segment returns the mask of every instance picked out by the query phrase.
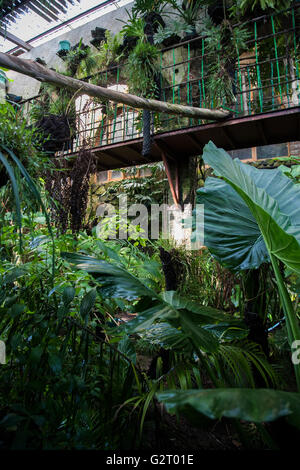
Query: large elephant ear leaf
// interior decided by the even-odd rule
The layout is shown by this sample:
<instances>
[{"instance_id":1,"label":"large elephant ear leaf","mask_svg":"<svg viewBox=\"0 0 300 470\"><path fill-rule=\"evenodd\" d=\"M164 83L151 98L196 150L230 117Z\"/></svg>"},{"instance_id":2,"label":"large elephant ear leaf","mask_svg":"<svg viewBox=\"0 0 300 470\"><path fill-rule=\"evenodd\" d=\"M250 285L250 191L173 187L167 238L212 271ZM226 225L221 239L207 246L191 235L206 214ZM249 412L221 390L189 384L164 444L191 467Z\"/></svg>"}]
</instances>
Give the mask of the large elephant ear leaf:
<instances>
[{"instance_id":1,"label":"large elephant ear leaf","mask_svg":"<svg viewBox=\"0 0 300 470\"><path fill-rule=\"evenodd\" d=\"M204 228L203 226L203 217L198 217L196 213L194 219L194 229L204 231L204 243L217 260L229 269L240 270L258 268L262 262L269 261L269 256L261 233L258 225L255 219L247 205L229 184L216 178L207 178L204 187L197 190L197 204L204 204ZM200 210L196 207L195 211Z\"/></svg>"},{"instance_id":2,"label":"large elephant ear leaf","mask_svg":"<svg viewBox=\"0 0 300 470\"><path fill-rule=\"evenodd\" d=\"M214 169L216 176L219 176L235 190L248 207L256 221L265 243L268 253L276 257L292 270L300 274L300 192L300 188L296 185L278 169L270 170L259 170L236 159L232 159L223 149L219 149L211 142L204 147L203 160ZM220 228L222 222L218 221Z\"/></svg>"},{"instance_id":3,"label":"large elephant ear leaf","mask_svg":"<svg viewBox=\"0 0 300 470\"><path fill-rule=\"evenodd\" d=\"M199 421L203 415L211 419L219 419L223 417L239 419L256 423L269 422L273 421L281 417L286 417L290 424L300 428L300 406L299 393L281 391L269 389L257 389L235 388L226 389L218 388L220 389L182 390L173 390L161 392L157 394L157 399L164 404L169 413L182 413L188 417L193 416L193 420L198 413Z\"/></svg>"}]
</instances>

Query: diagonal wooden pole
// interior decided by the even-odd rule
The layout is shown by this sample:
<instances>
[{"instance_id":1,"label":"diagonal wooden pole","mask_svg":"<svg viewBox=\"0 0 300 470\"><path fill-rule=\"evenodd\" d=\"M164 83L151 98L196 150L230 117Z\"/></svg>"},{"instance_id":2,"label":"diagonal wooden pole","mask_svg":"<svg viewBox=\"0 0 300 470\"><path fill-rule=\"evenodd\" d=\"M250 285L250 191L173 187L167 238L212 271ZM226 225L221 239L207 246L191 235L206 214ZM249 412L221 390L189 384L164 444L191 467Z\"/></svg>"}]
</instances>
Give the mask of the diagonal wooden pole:
<instances>
[{"instance_id":1,"label":"diagonal wooden pole","mask_svg":"<svg viewBox=\"0 0 300 470\"><path fill-rule=\"evenodd\" d=\"M162 102L158 100L142 98L128 93L124 93L94 85L74 78L63 75L49 69L34 61L17 57L0 52L0 66L31 77L39 81L51 83L58 86L71 88L79 94L85 94L94 97L106 99L111 101L128 105L134 108L143 109L191 118L198 119L219 120L223 120L227 118L232 114L229 111L223 110L199 108Z\"/></svg>"}]
</instances>

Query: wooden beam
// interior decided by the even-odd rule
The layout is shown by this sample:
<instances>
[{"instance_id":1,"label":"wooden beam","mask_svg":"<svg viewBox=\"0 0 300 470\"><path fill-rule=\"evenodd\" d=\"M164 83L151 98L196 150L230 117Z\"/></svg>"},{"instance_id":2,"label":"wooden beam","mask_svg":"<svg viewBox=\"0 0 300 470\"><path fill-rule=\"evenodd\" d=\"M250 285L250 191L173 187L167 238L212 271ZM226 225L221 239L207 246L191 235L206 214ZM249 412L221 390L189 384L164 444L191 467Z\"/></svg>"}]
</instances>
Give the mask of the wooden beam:
<instances>
[{"instance_id":1,"label":"wooden beam","mask_svg":"<svg viewBox=\"0 0 300 470\"><path fill-rule=\"evenodd\" d=\"M50 11L51 14L52 12L54 16L57 17L57 15L61 12L55 8L54 3L52 0L50 4L50 1L46 0L37 0L37 3L41 9L42 6L46 8L45 9ZM58 21L58 18L57 19Z\"/></svg>"},{"instance_id":2,"label":"wooden beam","mask_svg":"<svg viewBox=\"0 0 300 470\"><path fill-rule=\"evenodd\" d=\"M49 16L47 16L43 13L30 2L27 5L27 7L33 11L41 17L45 19L48 23L51 23L52 21Z\"/></svg>"},{"instance_id":3,"label":"wooden beam","mask_svg":"<svg viewBox=\"0 0 300 470\"><path fill-rule=\"evenodd\" d=\"M125 150L129 152L134 155L138 156L141 159L146 162L149 162L149 158L148 158L144 156L139 152L136 149L125 146L124 148L123 146L124 150Z\"/></svg>"},{"instance_id":4,"label":"wooden beam","mask_svg":"<svg viewBox=\"0 0 300 470\"><path fill-rule=\"evenodd\" d=\"M127 93L124 93L98 86L60 74L41 65L34 61L19 58L8 54L0 53L0 65L9 69L32 77L42 82L52 83L57 86L71 88L79 94L86 94L90 96L104 98L117 103L122 103L138 109L147 109L153 111L174 115L178 115L191 118L203 118L213 120L222 120L230 116L228 111L199 108L168 103L161 101L152 99L148 99Z\"/></svg>"},{"instance_id":5,"label":"wooden beam","mask_svg":"<svg viewBox=\"0 0 300 470\"><path fill-rule=\"evenodd\" d=\"M176 160L177 160L175 155L170 149L165 142L162 141L162 139L156 139L155 138L154 143L162 154L162 152L164 153L168 156L171 161L176 162Z\"/></svg>"},{"instance_id":6,"label":"wooden beam","mask_svg":"<svg viewBox=\"0 0 300 470\"><path fill-rule=\"evenodd\" d=\"M162 158L165 168L172 196L174 202L176 206L179 206L179 197L178 199L176 188L175 190L174 186L170 169L168 163L168 161L164 152L161 153Z\"/></svg>"},{"instance_id":7,"label":"wooden beam","mask_svg":"<svg viewBox=\"0 0 300 470\"><path fill-rule=\"evenodd\" d=\"M59 20L57 16L52 13L49 9L45 7L37 0L30 0L30 4L28 5L32 5L33 4L38 10L42 12L47 16L51 18L52 20L57 21ZM40 13L39 14L40 16Z\"/></svg>"},{"instance_id":8,"label":"wooden beam","mask_svg":"<svg viewBox=\"0 0 300 470\"><path fill-rule=\"evenodd\" d=\"M196 137L195 136L188 133L187 133L185 137L187 137L198 149L202 154L204 146L204 145L198 141Z\"/></svg>"},{"instance_id":9,"label":"wooden beam","mask_svg":"<svg viewBox=\"0 0 300 470\"><path fill-rule=\"evenodd\" d=\"M221 131L223 134L225 138L231 147L232 149L236 149L237 147L235 143L231 137L229 135L228 130L222 127L220 127Z\"/></svg>"},{"instance_id":10,"label":"wooden beam","mask_svg":"<svg viewBox=\"0 0 300 470\"><path fill-rule=\"evenodd\" d=\"M1 36L12 42L18 46L19 46L26 50L27 51L29 51L34 48L29 44L16 36L10 33L2 28L0 28L0 36Z\"/></svg>"},{"instance_id":11,"label":"wooden beam","mask_svg":"<svg viewBox=\"0 0 300 470\"><path fill-rule=\"evenodd\" d=\"M100 155L102 155L107 158L108 157L109 159L109 157L116 161L122 165L123 163L126 166L130 165L130 163L129 161L122 158L117 155L116 156L113 152L105 150L107 151L103 152L100 152L102 151L96 152Z\"/></svg>"}]
</instances>

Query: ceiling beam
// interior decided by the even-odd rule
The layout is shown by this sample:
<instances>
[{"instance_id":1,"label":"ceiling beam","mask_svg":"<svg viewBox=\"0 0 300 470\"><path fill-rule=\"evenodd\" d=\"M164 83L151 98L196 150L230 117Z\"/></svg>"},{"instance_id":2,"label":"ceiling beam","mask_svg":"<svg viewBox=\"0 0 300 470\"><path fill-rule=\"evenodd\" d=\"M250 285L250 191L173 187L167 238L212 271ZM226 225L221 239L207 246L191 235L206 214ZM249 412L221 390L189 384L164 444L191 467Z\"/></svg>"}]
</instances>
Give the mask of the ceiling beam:
<instances>
[{"instance_id":1,"label":"ceiling beam","mask_svg":"<svg viewBox=\"0 0 300 470\"><path fill-rule=\"evenodd\" d=\"M31 0L29 4L29 6L33 5L41 12L45 13L45 15L55 21L58 21L58 17L55 15L47 8L37 0ZM41 16L40 12L39 15Z\"/></svg>"},{"instance_id":2,"label":"ceiling beam","mask_svg":"<svg viewBox=\"0 0 300 470\"><path fill-rule=\"evenodd\" d=\"M2 28L0 28L0 35L16 45L21 47L27 51L29 51L34 48L29 44L16 36L10 33Z\"/></svg>"},{"instance_id":3,"label":"ceiling beam","mask_svg":"<svg viewBox=\"0 0 300 470\"><path fill-rule=\"evenodd\" d=\"M28 3L27 5L29 9L30 9L40 16L41 17L45 19L48 23L50 23L52 22L49 16L47 16L43 13L31 3Z\"/></svg>"}]
</instances>

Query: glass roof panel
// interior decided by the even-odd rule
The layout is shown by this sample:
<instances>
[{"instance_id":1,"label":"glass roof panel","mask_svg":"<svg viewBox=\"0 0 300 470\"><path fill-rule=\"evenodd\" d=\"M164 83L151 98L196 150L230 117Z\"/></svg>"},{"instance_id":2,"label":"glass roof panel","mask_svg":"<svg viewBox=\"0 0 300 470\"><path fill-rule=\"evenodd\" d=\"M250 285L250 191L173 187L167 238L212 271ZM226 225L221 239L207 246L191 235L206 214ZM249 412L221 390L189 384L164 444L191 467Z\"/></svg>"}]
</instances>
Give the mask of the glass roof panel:
<instances>
[{"instance_id":1,"label":"glass roof panel","mask_svg":"<svg viewBox=\"0 0 300 470\"><path fill-rule=\"evenodd\" d=\"M80 25L97 18L113 10L132 2L132 0L120 0L110 1L104 0L100 3L99 0L85 0L81 2L78 1L66 4L65 13L59 10L55 9L55 13L51 11L52 15L57 16L56 20L52 18L48 21L33 10L28 7L23 13L14 13L15 22L11 22L5 26L8 32L29 43L34 47L46 42L51 39L64 33L68 30L77 28ZM6 38L0 36L0 52L8 52L17 46L11 42ZM37 5L42 5L36 0L32 0L32 5L34 9ZM84 17L74 19L79 15L87 13ZM32 39L44 34L44 36L32 41ZM89 13L91 9L98 7L100 8ZM53 32L48 32L56 27L58 28ZM70 22L66 25L61 24L66 22ZM55 1L50 3L55 6Z\"/></svg>"}]
</instances>

